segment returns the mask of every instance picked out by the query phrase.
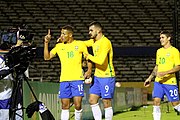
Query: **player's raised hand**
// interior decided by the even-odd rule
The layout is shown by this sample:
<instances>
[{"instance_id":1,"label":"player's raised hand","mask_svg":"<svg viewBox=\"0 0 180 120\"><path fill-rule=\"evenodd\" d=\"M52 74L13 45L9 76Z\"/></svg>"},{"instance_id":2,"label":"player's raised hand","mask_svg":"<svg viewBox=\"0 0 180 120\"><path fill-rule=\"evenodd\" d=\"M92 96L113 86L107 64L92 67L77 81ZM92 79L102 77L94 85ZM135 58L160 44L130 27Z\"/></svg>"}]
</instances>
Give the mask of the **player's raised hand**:
<instances>
[{"instance_id":1,"label":"player's raised hand","mask_svg":"<svg viewBox=\"0 0 180 120\"><path fill-rule=\"evenodd\" d=\"M57 39L56 43L62 43L62 39L61 36Z\"/></svg>"},{"instance_id":2,"label":"player's raised hand","mask_svg":"<svg viewBox=\"0 0 180 120\"><path fill-rule=\"evenodd\" d=\"M48 30L48 34L44 37L44 41L45 43L49 43L49 42L51 39L51 32L49 28Z\"/></svg>"}]
</instances>

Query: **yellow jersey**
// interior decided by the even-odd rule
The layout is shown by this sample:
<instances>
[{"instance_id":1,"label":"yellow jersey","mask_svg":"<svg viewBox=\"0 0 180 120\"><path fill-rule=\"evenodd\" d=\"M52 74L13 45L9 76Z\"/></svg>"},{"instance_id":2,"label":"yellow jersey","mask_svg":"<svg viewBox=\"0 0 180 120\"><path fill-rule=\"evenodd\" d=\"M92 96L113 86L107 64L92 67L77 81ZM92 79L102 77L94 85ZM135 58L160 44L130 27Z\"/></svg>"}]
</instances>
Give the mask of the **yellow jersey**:
<instances>
[{"instance_id":1,"label":"yellow jersey","mask_svg":"<svg viewBox=\"0 0 180 120\"><path fill-rule=\"evenodd\" d=\"M158 71L156 72L160 72L167 71L174 68L175 66L180 65L180 55L178 49L176 49L176 48L172 46L166 49L162 48L161 48L157 50L156 57L156 63L158 66ZM163 84L176 85L177 83L175 74L169 74L165 76L160 78L158 77L155 78L155 81L158 82L163 80L164 81Z\"/></svg>"},{"instance_id":2,"label":"yellow jersey","mask_svg":"<svg viewBox=\"0 0 180 120\"><path fill-rule=\"evenodd\" d=\"M82 41L78 41L74 40L73 42L68 44L60 43L56 44L56 45L50 52L55 55L56 54L57 54L59 58L61 63L61 67L60 82L67 81L84 80L84 77L82 71L82 54L88 54L87 48L83 42Z\"/></svg>"},{"instance_id":3,"label":"yellow jersey","mask_svg":"<svg viewBox=\"0 0 180 120\"><path fill-rule=\"evenodd\" d=\"M101 39L96 41L95 43L93 39L91 39L83 42L87 45L85 46L89 47L92 46L93 50L93 52L94 56L90 55L88 55L88 59L95 63L95 71L94 75L97 77L103 77L101 78L108 77L114 77L115 75L115 73L113 63L113 50L111 42L107 37L103 36Z\"/></svg>"}]
</instances>

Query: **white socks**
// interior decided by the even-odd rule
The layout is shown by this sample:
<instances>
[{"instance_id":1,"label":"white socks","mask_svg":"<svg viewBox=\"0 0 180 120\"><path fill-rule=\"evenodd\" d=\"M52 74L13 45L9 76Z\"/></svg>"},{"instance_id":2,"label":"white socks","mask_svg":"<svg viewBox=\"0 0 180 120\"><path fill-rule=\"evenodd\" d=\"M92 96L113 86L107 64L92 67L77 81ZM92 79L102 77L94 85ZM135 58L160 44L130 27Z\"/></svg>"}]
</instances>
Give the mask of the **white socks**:
<instances>
[{"instance_id":1,"label":"white socks","mask_svg":"<svg viewBox=\"0 0 180 120\"><path fill-rule=\"evenodd\" d=\"M105 108L105 120L112 120L113 115L113 111L112 107L107 107L109 108Z\"/></svg>"},{"instance_id":2,"label":"white socks","mask_svg":"<svg viewBox=\"0 0 180 120\"><path fill-rule=\"evenodd\" d=\"M97 104L91 105L91 107L94 119L97 120L102 120L102 113L98 103Z\"/></svg>"},{"instance_id":3,"label":"white socks","mask_svg":"<svg viewBox=\"0 0 180 120\"><path fill-rule=\"evenodd\" d=\"M174 105L174 109L176 109L179 113L180 111L180 104L179 104L175 106Z\"/></svg>"},{"instance_id":4,"label":"white socks","mask_svg":"<svg viewBox=\"0 0 180 120\"><path fill-rule=\"evenodd\" d=\"M61 120L69 120L69 110L63 110L62 108L61 115Z\"/></svg>"},{"instance_id":5,"label":"white socks","mask_svg":"<svg viewBox=\"0 0 180 120\"><path fill-rule=\"evenodd\" d=\"M69 120L69 110L63 110L62 108L61 115L61 120ZM78 110L75 109L75 120L81 120L82 116L82 109L78 111Z\"/></svg>"},{"instance_id":6,"label":"white socks","mask_svg":"<svg viewBox=\"0 0 180 120\"><path fill-rule=\"evenodd\" d=\"M153 116L154 120L161 120L161 113L160 106L153 106ZM174 105L174 109L175 109L180 112L180 104L179 104L175 106Z\"/></svg>"},{"instance_id":7,"label":"white socks","mask_svg":"<svg viewBox=\"0 0 180 120\"><path fill-rule=\"evenodd\" d=\"M75 120L81 120L82 116L82 111L84 110L80 109L82 110L76 110L75 108Z\"/></svg>"},{"instance_id":8,"label":"white socks","mask_svg":"<svg viewBox=\"0 0 180 120\"><path fill-rule=\"evenodd\" d=\"M153 116L154 120L160 120L161 118L161 113L160 106L153 106Z\"/></svg>"},{"instance_id":9,"label":"white socks","mask_svg":"<svg viewBox=\"0 0 180 120\"><path fill-rule=\"evenodd\" d=\"M95 120L102 120L102 113L98 103L97 104L91 105L92 110L93 114ZM113 116L113 111L112 107L107 107L109 108L105 108L105 120L112 120Z\"/></svg>"}]
</instances>

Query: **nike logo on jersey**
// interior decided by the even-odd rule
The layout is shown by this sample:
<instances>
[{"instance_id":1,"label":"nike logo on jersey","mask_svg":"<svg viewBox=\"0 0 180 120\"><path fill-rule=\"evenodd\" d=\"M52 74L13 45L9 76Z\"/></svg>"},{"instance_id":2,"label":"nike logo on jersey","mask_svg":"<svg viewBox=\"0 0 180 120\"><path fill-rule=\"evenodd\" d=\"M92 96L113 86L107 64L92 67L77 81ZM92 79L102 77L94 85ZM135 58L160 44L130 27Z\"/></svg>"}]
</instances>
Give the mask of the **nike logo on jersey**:
<instances>
[{"instance_id":1,"label":"nike logo on jersey","mask_svg":"<svg viewBox=\"0 0 180 120\"><path fill-rule=\"evenodd\" d=\"M75 50L78 50L79 47L77 46L75 46Z\"/></svg>"},{"instance_id":2,"label":"nike logo on jersey","mask_svg":"<svg viewBox=\"0 0 180 120\"><path fill-rule=\"evenodd\" d=\"M174 100L178 98L179 97L173 97Z\"/></svg>"}]
</instances>

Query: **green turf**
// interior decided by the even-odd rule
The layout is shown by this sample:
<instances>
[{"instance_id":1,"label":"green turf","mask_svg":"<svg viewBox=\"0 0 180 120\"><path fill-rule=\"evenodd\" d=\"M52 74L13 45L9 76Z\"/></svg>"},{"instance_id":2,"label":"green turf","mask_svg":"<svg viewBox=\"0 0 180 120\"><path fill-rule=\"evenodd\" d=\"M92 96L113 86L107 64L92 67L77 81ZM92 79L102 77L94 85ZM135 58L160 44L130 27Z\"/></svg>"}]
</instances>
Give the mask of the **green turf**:
<instances>
[{"instance_id":1,"label":"green turf","mask_svg":"<svg viewBox=\"0 0 180 120\"><path fill-rule=\"evenodd\" d=\"M129 111L131 110L124 111L120 113L116 114L113 116L113 120L153 120L152 115L152 105L147 105L149 106L142 107L135 111ZM161 117L162 119L160 120L180 120L180 115L177 115L177 114L174 110L170 104L168 104L169 106L169 112L167 112L168 110L167 104L165 103L161 105L162 117Z\"/></svg>"},{"instance_id":2,"label":"green turf","mask_svg":"<svg viewBox=\"0 0 180 120\"><path fill-rule=\"evenodd\" d=\"M140 107L135 110L130 109L114 114L113 119L114 120L153 120L152 115L152 105L148 105L146 106ZM162 115L161 120L180 120L180 115L177 115L177 114L174 110L170 103L164 103L162 104L161 105L161 109ZM73 108L72 107L71 112L70 116L73 117L69 120L74 120L73 112ZM169 113L168 110L168 105L169 107ZM104 118L103 120L105 120Z\"/></svg>"}]
</instances>

